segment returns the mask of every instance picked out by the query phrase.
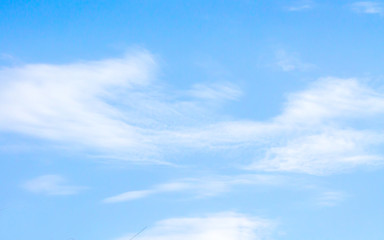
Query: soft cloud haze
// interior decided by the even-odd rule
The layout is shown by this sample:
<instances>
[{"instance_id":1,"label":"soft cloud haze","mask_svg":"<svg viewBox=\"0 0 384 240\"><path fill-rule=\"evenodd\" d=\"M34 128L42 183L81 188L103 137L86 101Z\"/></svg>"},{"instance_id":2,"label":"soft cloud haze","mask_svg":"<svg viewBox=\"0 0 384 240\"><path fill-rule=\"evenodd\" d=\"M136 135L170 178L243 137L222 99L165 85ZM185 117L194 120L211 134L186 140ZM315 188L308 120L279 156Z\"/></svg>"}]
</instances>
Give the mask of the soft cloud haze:
<instances>
[{"instance_id":1,"label":"soft cloud haze","mask_svg":"<svg viewBox=\"0 0 384 240\"><path fill-rule=\"evenodd\" d=\"M359 13L372 14L377 14L382 15L384 12L384 8L382 3L381 2L371 1L363 1L359 2L356 2L352 4L352 9L357 12Z\"/></svg>"},{"instance_id":2,"label":"soft cloud haze","mask_svg":"<svg viewBox=\"0 0 384 240\"><path fill-rule=\"evenodd\" d=\"M64 65L32 64L16 67L2 68L1 73L0 97L1 101L0 109L2 113L0 117L2 131L12 131L29 134L38 137L61 141L74 142L95 147L112 148L130 147L145 143L136 127L123 123L124 116L113 107L106 103L106 99L112 101L118 96L122 89L130 89L136 86L147 85L153 68L154 62L151 56L145 53L120 59L109 59L93 62L82 62Z\"/></svg>"},{"instance_id":3,"label":"soft cloud haze","mask_svg":"<svg viewBox=\"0 0 384 240\"><path fill-rule=\"evenodd\" d=\"M51 0L47 1L1 1L0 7L0 181L0 218L0 239L6 239L177 240L231 240L384 239L383 224L384 138L383 23L384 1L372 1L261 0L221 1L150 1Z\"/></svg>"},{"instance_id":4,"label":"soft cloud haze","mask_svg":"<svg viewBox=\"0 0 384 240\"><path fill-rule=\"evenodd\" d=\"M276 64L281 70L286 72L293 71L307 71L315 68L314 64L305 63L301 60L298 54L294 53L287 53L287 52L283 50L279 50L275 52L276 58Z\"/></svg>"},{"instance_id":5,"label":"soft cloud haze","mask_svg":"<svg viewBox=\"0 0 384 240\"><path fill-rule=\"evenodd\" d=\"M57 175L44 175L27 181L23 184L23 188L28 191L34 193L38 194L53 195L72 195L76 194L85 189L85 187L81 186L77 186L69 185L64 177Z\"/></svg>"},{"instance_id":6,"label":"soft cloud haze","mask_svg":"<svg viewBox=\"0 0 384 240\"><path fill-rule=\"evenodd\" d=\"M296 12L301 11L309 10L313 8L314 8L315 4L314 1L310 0L303 0L299 1L294 1L291 6L287 7L287 10L290 11Z\"/></svg>"},{"instance_id":7,"label":"soft cloud haze","mask_svg":"<svg viewBox=\"0 0 384 240\"><path fill-rule=\"evenodd\" d=\"M335 191L327 191L320 194L317 200L317 204L320 206L329 207L333 207L337 205L342 203L346 198L347 196L348 195L343 192Z\"/></svg>"},{"instance_id":8,"label":"soft cloud haze","mask_svg":"<svg viewBox=\"0 0 384 240\"><path fill-rule=\"evenodd\" d=\"M326 174L364 165L380 164L384 158L374 150L382 144L382 128L372 130L369 123L384 114L384 94L368 86L358 79L322 78L311 84L308 88L288 95L282 111L279 115L266 121L256 121L237 119L230 121L220 121L220 115L213 112L212 106L201 103L201 99L213 101L239 98L241 91L236 87L228 83L211 85L194 85L184 98L190 96L190 100L174 99L170 101L165 97L172 92L158 90L161 84L155 81L154 69L157 63L148 52L142 52L120 59L108 59L95 62L85 62L62 65L33 64L17 67L3 69L1 87L2 95L0 121L3 130L22 133L67 144L79 144L94 151L134 161L161 161L167 155L184 148L199 151L214 149L219 152L227 149L248 152L247 161L256 160L247 168L267 171L302 172L312 174ZM253 152L261 152L257 149L262 149L265 157L254 158ZM204 112L212 116L211 119L204 117ZM363 121L357 127L354 121Z\"/></svg>"},{"instance_id":9,"label":"soft cloud haze","mask_svg":"<svg viewBox=\"0 0 384 240\"><path fill-rule=\"evenodd\" d=\"M140 239L147 240L180 240L178 239L193 240L197 239L206 240L216 239L231 240L243 239L246 240L258 240L269 239L273 229L276 225L273 221L264 219L256 218L232 212L228 212L226 213L220 213L209 215L205 217L179 218L166 219L156 223L155 226L144 232L140 235ZM122 237L115 240L129 240L134 235L129 235L126 237Z\"/></svg>"}]
</instances>

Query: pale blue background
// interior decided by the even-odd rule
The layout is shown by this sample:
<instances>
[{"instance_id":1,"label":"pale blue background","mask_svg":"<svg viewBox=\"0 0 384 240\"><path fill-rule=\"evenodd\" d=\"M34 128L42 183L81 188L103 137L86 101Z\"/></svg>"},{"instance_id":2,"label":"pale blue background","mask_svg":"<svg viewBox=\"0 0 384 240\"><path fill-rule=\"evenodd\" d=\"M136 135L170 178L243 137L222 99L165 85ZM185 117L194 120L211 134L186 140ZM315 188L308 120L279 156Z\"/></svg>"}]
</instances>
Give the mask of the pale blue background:
<instances>
[{"instance_id":1,"label":"pale blue background","mask_svg":"<svg viewBox=\"0 0 384 240\"><path fill-rule=\"evenodd\" d=\"M262 121L280 114L287 93L304 89L312 82L321 77L332 76L343 78L355 77L370 80L375 87L383 84L384 15L356 13L349 7L354 1L325 1L312 2L313 8L301 11L287 11L288 7L299 2L287 1L196 1L95 1L34 1L0 0L0 42L1 64L9 68L27 63L44 63L57 64L122 56L129 49L145 49L159 58L160 71L158 78L174 90L186 89L194 83L223 81L232 82L242 89L244 95L237 101L228 102L217 110L229 119L245 119ZM214 174L235 175L242 171L221 163L224 156L204 152L179 156L180 162L189 164L188 168L174 168L160 165L110 164L92 159L85 149L68 150L57 143L20 134L2 132L0 136L2 147L0 154L0 239L88 239L97 240L112 239L154 224L157 220L209 212L235 211L277 220L279 224L275 239L302 240L346 239L351 240L370 239L384 239L384 176L383 168L355 169L346 173L338 173L325 176L314 176L306 174L286 173L296 184L285 186L236 187L229 193L202 199L185 196L181 193L160 194L133 201L114 204L102 204L102 199L130 190L146 189L156 184L186 177L208 176ZM90 187L81 194L69 196L48 196L31 194L20 187L23 182L44 174L59 174L67 177L72 183ZM275 63L275 52L280 50L297 54L300 59L313 65L311 69L303 71L282 71ZM319 193L316 189L333 189L345 192L348 196L334 207L318 206L312 202ZM314 190L298 187L306 184L317 186ZM206 62L206 68L196 63Z\"/></svg>"}]
</instances>

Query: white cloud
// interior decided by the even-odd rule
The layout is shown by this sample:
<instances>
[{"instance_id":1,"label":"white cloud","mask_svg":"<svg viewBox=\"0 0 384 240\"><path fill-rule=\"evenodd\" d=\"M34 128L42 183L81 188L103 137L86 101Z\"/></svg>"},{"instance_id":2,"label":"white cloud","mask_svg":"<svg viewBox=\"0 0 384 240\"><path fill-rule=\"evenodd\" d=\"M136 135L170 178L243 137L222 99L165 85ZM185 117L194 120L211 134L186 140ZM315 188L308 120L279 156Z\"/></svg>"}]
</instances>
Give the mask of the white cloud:
<instances>
[{"instance_id":1,"label":"white cloud","mask_svg":"<svg viewBox=\"0 0 384 240\"><path fill-rule=\"evenodd\" d=\"M85 189L85 187L79 186L74 186L68 185L66 179L63 177L59 175L45 175L32 179L28 181L23 184L23 188L30 192L38 194L53 195L71 195L76 194Z\"/></svg>"},{"instance_id":2,"label":"white cloud","mask_svg":"<svg viewBox=\"0 0 384 240\"><path fill-rule=\"evenodd\" d=\"M277 121L286 122L293 125L296 124L317 125L340 119L361 118L368 118L384 113L384 94L363 85L356 79L323 78L311 85L309 89L296 93L290 94L283 113L277 117Z\"/></svg>"},{"instance_id":3,"label":"white cloud","mask_svg":"<svg viewBox=\"0 0 384 240\"><path fill-rule=\"evenodd\" d=\"M97 147L110 148L133 147L141 144L145 141L142 137L138 128L123 121L124 115L106 102L111 101L124 89L130 89L136 86L141 86L149 84L148 79L154 64L152 57L148 54L143 53L136 56L119 59L111 59L94 62L82 62L73 64L63 65L32 64L14 68L3 68L0 72L1 83L0 89L0 128L4 131L13 131L25 133L44 138L84 144Z\"/></svg>"},{"instance_id":4,"label":"white cloud","mask_svg":"<svg viewBox=\"0 0 384 240\"><path fill-rule=\"evenodd\" d=\"M210 109L205 106L201 106L201 99L208 101L216 101L237 98L241 93L237 87L228 83L218 84L198 84L185 94L190 100L180 100L174 93L164 89L155 79L156 63L152 55L146 52L139 52L120 59L109 59L98 61L82 62L62 65L40 64L32 64L0 69L0 130L17 132L77 146L88 147L95 152L122 159L159 161L157 157L164 147L169 144L171 139L167 136L169 132L173 133L181 129L203 124L209 120ZM199 116L206 116L204 120Z\"/></svg>"},{"instance_id":5,"label":"white cloud","mask_svg":"<svg viewBox=\"0 0 384 240\"><path fill-rule=\"evenodd\" d=\"M0 69L0 130L26 134L74 146L88 147L92 153L128 160L162 162L161 157L190 149L216 151L237 150L247 159L255 158L250 168L266 171L289 171L313 174L326 174L364 165L370 165L383 162L380 154L375 149L383 143L381 126L373 123L384 116L384 96L382 92L365 85L356 79L323 78L303 90L289 95L281 114L267 121L237 120L223 121L210 105L201 101L235 100L240 94L240 90L228 83L217 84L196 85L183 96L175 96L172 91L165 89L155 80L156 62L148 52L142 52L119 59L110 59L93 62L84 62L62 65L33 64ZM286 70L303 68L294 64Z\"/></svg>"},{"instance_id":6,"label":"white cloud","mask_svg":"<svg viewBox=\"0 0 384 240\"><path fill-rule=\"evenodd\" d=\"M270 171L287 171L314 174L327 174L353 168L357 166L379 164L383 162L383 157L373 149L383 144L382 129L371 129L369 123L362 123L354 127L353 121L373 120L384 113L384 95L360 84L357 80L328 78L315 83L307 90L291 95L282 114L274 119L270 124L280 129L270 142L264 158L260 159L250 166L250 169L254 169Z\"/></svg>"},{"instance_id":7,"label":"white cloud","mask_svg":"<svg viewBox=\"0 0 384 240\"><path fill-rule=\"evenodd\" d=\"M149 189L127 192L104 199L103 202L108 203L113 203L129 201L146 197L157 194L176 192L186 192L198 197L209 197L224 193L239 185L280 185L284 182L283 177L267 175L239 175L235 176L222 176L206 178L195 178L183 179L168 183L157 185Z\"/></svg>"},{"instance_id":8,"label":"white cloud","mask_svg":"<svg viewBox=\"0 0 384 240\"><path fill-rule=\"evenodd\" d=\"M268 148L265 158L253 164L250 168L271 171L283 171L300 172L312 174L324 174L341 171L347 169L357 166L371 164L377 164L384 160L383 157L374 154L370 154L367 150L370 145L374 145L377 140L383 141L381 136L373 133L358 131L329 129L317 134L312 135L310 134L297 137L293 137L286 141L284 145L275 147Z\"/></svg>"},{"instance_id":9,"label":"white cloud","mask_svg":"<svg viewBox=\"0 0 384 240\"><path fill-rule=\"evenodd\" d=\"M360 13L371 14L377 14L381 15L384 14L384 8L383 4L379 2L367 1L363 1L359 2L356 2L351 5L353 10L356 12Z\"/></svg>"},{"instance_id":10,"label":"white cloud","mask_svg":"<svg viewBox=\"0 0 384 240\"><path fill-rule=\"evenodd\" d=\"M303 0L302 1L298 1L293 5L286 8L288 9L286 10L295 12L299 11L303 11L311 9L314 7L314 2L310 0Z\"/></svg>"},{"instance_id":11,"label":"white cloud","mask_svg":"<svg viewBox=\"0 0 384 240\"><path fill-rule=\"evenodd\" d=\"M188 189L191 187L190 184L182 182L173 182L175 183L170 183L158 185L154 187L151 189L145 190L131 191L127 192L114 196L106 198L103 202L108 203L112 203L128 201L142 198L147 197L151 195L162 193L171 192L183 191Z\"/></svg>"},{"instance_id":12,"label":"white cloud","mask_svg":"<svg viewBox=\"0 0 384 240\"><path fill-rule=\"evenodd\" d=\"M276 62L277 65L281 70L286 72L291 71L305 71L313 69L315 67L313 64L305 63L301 60L298 54L294 53L287 53L287 52L283 50L279 50L275 52Z\"/></svg>"},{"instance_id":13,"label":"white cloud","mask_svg":"<svg viewBox=\"0 0 384 240\"><path fill-rule=\"evenodd\" d=\"M179 144L190 145L195 144L196 147L215 149L230 148L240 148L243 153L256 154L255 162L247 168L261 171L279 171L296 172L312 174L327 174L351 169L360 166L382 164L384 159L378 150L383 143L383 127L370 125L384 116L384 94L365 85L355 79L324 78L314 83L307 89L289 95L282 113L269 121L262 122L252 121L236 121L216 123L199 129L193 129L169 133Z\"/></svg>"},{"instance_id":14,"label":"white cloud","mask_svg":"<svg viewBox=\"0 0 384 240\"><path fill-rule=\"evenodd\" d=\"M204 240L220 239L223 240L236 240L240 239L245 240L257 240L270 239L271 236L276 224L275 222L270 220L248 216L232 212L228 212L226 213L222 213L214 214L203 217L179 218L173 218L160 221L155 224L154 227L147 230L140 234L140 239L145 240L197 240L195 239ZM128 235L115 240L127 240L132 238L133 234Z\"/></svg>"}]
</instances>

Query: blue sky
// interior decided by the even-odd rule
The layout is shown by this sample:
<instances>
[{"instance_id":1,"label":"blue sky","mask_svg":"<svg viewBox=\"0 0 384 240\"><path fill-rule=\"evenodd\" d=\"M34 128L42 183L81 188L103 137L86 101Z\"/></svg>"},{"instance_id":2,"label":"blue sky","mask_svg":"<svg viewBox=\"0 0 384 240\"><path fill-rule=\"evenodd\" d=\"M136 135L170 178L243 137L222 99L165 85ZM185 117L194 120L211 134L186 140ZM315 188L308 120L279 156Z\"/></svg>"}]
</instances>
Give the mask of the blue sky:
<instances>
[{"instance_id":1,"label":"blue sky","mask_svg":"<svg viewBox=\"0 0 384 240\"><path fill-rule=\"evenodd\" d=\"M150 240L210 240L217 239L230 240L383 239L384 195L382 190L384 154L384 103L383 46L384 1L254 1L250 0L224 1L33 1L2 0L0 6L0 239L57 239L128 240L141 231L135 239Z\"/></svg>"}]
</instances>

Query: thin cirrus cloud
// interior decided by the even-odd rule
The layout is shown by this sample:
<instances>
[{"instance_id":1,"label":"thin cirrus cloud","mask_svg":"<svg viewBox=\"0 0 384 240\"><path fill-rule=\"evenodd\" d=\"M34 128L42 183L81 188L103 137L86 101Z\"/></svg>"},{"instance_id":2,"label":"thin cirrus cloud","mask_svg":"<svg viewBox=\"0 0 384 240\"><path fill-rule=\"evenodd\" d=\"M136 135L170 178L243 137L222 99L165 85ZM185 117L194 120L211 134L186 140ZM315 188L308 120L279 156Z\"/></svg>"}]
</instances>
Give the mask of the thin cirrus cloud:
<instances>
[{"instance_id":1,"label":"thin cirrus cloud","mask_svg":"<svg viewBox=\"0 0 384 240\"><path fill-rule=\"evenodd\" d=\"M210 197L225 193L225 192L229 191L236 186L243 185L282 185L284 182L284 178L279 176L267 175L240 175L236 176L224 176L205 178L196 178L182 179L177 181L156 185L149 189L133 191L129 191L115 196L109 197L103 200L104 203L113 203L124 202L143 198L158 194L181 192L190 194L196 197Z\"/></svg>"},{"instance_id":2,"label":"thin cirrus cloud","mask_svg":"<svg viewBox=\"0 0 384 240\"><path fill-rule=\"evenodd\" d=\"M234 212L224 212L220 213L212 214L201 217L195 217L173 218L163 220L158 222L151 228L140 234L140 239L145 240L197 240L195 239L206 240L218 239L225 240L236 240L240 239L245 240L260 240L269 239L273 234L276 227L276 222L268 219L254 217ZM118 240L127 240L132 239L133 234L126 234L128 235L115 239Z\"/></svg>"},{"instance_id":3,"label":"thin cirrus cloud","mask_svg":"<svg viewBox=\"0 0 384 240\"><path fill-rule=\"evenodd\" d=\"M370 14L374 14L383 15L384 13L384 8L383 4L379 2L369 1L362 1L360 2L356 2L351 5L352 10L358 13Z\"/></svg>"},{"instance_id":4,"label":"thin cirrus cloud","mask_svg":"<svg viewBox=\"0 0 384 240\"><path fill-rule=\"evenodd\" d=\"M81 186L75 186L67 184L67 180L63 176L57 175L44 175L27 181L21 186L26 190L30 192L38 194L51 195L73 195L78 193L87 187Z\"/></svg>"},{"instance_id":5,"label":"thin cirrus cloud","mask_svg":"<svg viewBox=\"0 0 384 240\"><path fill-rule=\"evenodd\" d=\"M162 86L156 78L157 65L156 60L150 53L143 51L121 58L61 65L43 64L31 64L14 67L8 67L0 69L0 129L4 132L16 132L70 145L79 145L104 154L134 161L157 161L168 154L174 154L188 149L224 152L229 149L242 154L243 162L248 161L247 169L261 171L295 172L322 175L351 169L361 166L369 166L381 164L384 160L379 150L383 142L383 128L375 123L384 116L384 94L357 79L322 78L309 85L306 89L288 95L281 114L265 121L235 119L230 121L220 121L220 115L215 113L214 105L205 103L237 99L242 93L237 87L230 83L214 84L197 84L180 96ZM286 70L303 69L297 62L291 66L286 62Z\"/></svg>"}]
</instances>

